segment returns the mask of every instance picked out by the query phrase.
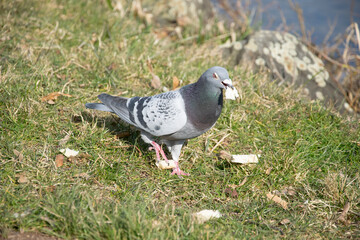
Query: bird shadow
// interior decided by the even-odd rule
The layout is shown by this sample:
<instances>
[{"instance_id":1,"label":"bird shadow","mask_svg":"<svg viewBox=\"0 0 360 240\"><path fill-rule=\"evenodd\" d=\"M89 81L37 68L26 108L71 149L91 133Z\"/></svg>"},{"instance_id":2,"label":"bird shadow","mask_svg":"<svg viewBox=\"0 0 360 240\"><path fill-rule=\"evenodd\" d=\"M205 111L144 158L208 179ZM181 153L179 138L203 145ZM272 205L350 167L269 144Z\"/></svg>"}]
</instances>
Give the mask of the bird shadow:
<instances>
[{"instance_id":1,"label":"bird shadow","mask_svg":"<svg viewBox=\"0 0 360 240\"><path fill-rule=\"evenodd\" d=\"M142 141L138 141L140 136L140 132L135 128L124 122L119 118L111 113L107 116L99 116L82 110L81 115L73 115L71 119L72 122L77 123L83 122L87 122L91 124L96 124L97 127L107 129L110 134L111 134L120 141L123 141L128 144L130 148L135 146L141 153L142 155L146 155L148 151L149 146Z\"/></svg>"}]
</instances>

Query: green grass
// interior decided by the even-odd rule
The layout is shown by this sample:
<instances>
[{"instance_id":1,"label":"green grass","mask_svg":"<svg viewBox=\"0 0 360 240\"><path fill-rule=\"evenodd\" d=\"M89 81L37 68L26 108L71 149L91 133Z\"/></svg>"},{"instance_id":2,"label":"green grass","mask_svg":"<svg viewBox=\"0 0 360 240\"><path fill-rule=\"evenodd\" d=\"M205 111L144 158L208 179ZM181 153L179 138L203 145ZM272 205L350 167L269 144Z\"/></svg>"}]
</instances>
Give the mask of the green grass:
<instances>
[{"instance_id":1,"label":"green grass","mask_svg":"<svg viewBox=\"0 0 360 240\"><path fill-rule=\"evenodd\" d=\"M264 75L251 75L240 68L231 66L210 49L221 43L215 31L186 41L173 39L168 44L155 43L154 26L146 26L129 13L123 18L109 8L106 1L9 1L0 3L0 148L0 229L5 233L10 230L37 231L67 239L208 239L274 238L299 239L358 238L360 218L360 151L359 140L360 132L358 124L322 108L319 104L302 101L297 92L271 84ZM180 179L156 168L154 152L149 152L136 131L109 114L86 110L84 103L97 101L96 96L102 92L129 97L155 94L163 91L150 88L151 76L146 65L148 57L152 62L154 71L162 81L162 86L171 88L173 75L183 80L183 85L193 82L209 67L219 64L227 68L242 96L236 101L226 101L221 117L213 129L190 142L183 148L180 165L191 176ZM236 154L261 154L260 162L253 166L235 165L217 156L221 150ZM67 159L62 167L55 167L55 157L64 146L83 152L83 158L73 160ZM190 214L204 209L220 210L224 217L201 224L195 222ZM290 187L294 188L295 194L282 194L281 198L288 202L288 211L266 198L266 193L280 191ZM40 100L51 92L63 92L73 97L60 96L53 105ZM346 202L351 204L346 223L337 220ZM238 196L232 198L225 191L230 185L244 183L236 188ZM114 136L122 132L130 132L129 136L119 139ZM69 132L71 138L63 145L59 143ZM27 177L26 183L18 183L21 174ZM285 218L291 222L285 225L278 224ZM229 134L217 148L213 149L226 134ZM19 158L13 150L23 153ZM188 28L187 34L197 33Z\"/></svg>"}]
</instances>

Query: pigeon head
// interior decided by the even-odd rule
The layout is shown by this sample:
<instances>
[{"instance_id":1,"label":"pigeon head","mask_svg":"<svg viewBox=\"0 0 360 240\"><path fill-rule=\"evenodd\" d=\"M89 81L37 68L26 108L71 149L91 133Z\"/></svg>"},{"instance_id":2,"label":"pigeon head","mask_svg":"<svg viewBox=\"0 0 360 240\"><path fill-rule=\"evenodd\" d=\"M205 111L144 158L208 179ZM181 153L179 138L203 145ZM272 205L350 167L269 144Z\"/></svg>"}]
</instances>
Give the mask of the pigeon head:
<instances>
[{"instance_id":1,"label":"pigeon head","mask_svg":"<svg viewBox=\"0 0 360 240\"><path fill-rule=\"evenodd\" d=\"M226 69L222 67L217 66L209 68L206 72L205 71L199 80L204 82L204 83L220 89L225 89L228 87L234 88L232 84L232 82Z\"/></svg>"}]
</instances>

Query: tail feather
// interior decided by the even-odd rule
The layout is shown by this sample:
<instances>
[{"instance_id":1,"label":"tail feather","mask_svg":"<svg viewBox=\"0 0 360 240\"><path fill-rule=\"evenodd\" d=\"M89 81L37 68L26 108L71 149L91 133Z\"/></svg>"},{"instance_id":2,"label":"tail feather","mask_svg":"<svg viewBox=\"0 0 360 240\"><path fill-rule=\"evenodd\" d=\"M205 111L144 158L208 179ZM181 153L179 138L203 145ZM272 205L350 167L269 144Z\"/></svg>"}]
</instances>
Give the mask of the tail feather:
<instances>
[{"instance_id":1,"label":"tail feather","mask_svg":"<svg viewBox=\"0 0 360 240\"><path fill-rule=\"evenodd\" d=\"M98 96L98 97L105 106L112 110L112 112L116 113L121 119L130 124L134 124L130 119L129 111L127 107L127 102L128 98L113 96L103 93Z\"/></svg>"},{"instance_id":2,"label":"tail feather","mask_svg":"<svg viewBox=\"0 0 360 240\"><path fill-rule=\"evenodd\" d=\"M86 108L91 109L92 109L103 111L110 112L114 113L114 111L102 103L87 103L85 104Z\"/></svg>"}]
</instances>

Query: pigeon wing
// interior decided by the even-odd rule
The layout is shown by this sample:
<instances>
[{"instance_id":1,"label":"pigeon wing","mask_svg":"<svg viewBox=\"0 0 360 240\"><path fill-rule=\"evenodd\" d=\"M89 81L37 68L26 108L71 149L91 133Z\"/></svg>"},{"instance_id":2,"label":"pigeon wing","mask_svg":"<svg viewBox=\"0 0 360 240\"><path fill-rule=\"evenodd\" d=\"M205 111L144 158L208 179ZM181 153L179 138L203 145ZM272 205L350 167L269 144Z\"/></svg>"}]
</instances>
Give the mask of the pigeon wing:
<instances>
[{"instance_id":1,"label":"pigeon wing","mask_svg":"<svg viewBox=\"0 0 360 240\"><path fill-rule=\"evenodd\" d=\"M129 112L130 118L134 125L143 130L155 136L161 136L168 135L174 133L178 131L186 124L187 120L184 101L182 97L178 91L172 91L149 97L136 97L132 98L127 101L127 107Z\"/></svg>"}]
</instances>

